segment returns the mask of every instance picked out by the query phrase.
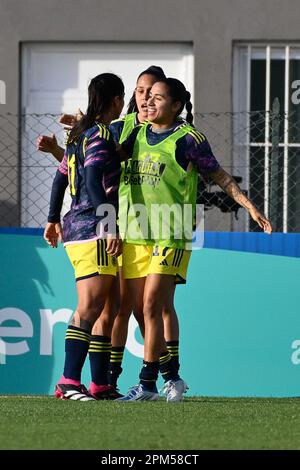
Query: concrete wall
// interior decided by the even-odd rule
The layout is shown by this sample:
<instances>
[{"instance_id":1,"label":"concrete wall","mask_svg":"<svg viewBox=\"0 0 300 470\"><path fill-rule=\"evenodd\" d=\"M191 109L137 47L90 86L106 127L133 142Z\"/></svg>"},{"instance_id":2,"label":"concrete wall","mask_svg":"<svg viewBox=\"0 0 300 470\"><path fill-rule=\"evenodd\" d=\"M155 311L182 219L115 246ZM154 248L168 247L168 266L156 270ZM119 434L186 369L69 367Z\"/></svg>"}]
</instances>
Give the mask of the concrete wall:
<instances>
[{"instance_id":1,"label":"concrete wall","mask_svg":"<svg viewBox=\"0 0 300 470\"><path fill-rule=\"evenodd\" d=\"M196 107L198 111L229 111L231 107L231 94L232 40L300 40L299 24L300 14L299 0L187 0L183 2L176 0L154 0L150 1L120 0L87 0L83 2L71 0L0 0L0 79L7 83L7 105L1 105L1 112L9 111L17 113L18 107L19 62L19 46L22 41L172 41L193 41L195 49L195 57Z\"/></svg>"},{"instance_id":2,"label":"concrete wall","mask_svg":"<svg viewBox=\"0 0 300 470\"><path fill-rule=\"evenodd\" d=\"M83 1L75 0L0 0L0 79L6 82L7 104L0 104L0 114L8 112L17 113L19 109L20 59L20 43L24 41L184 41L193 42L195 55L195 108L196 112L232 111L232 51L233 41L251 41L255 40L268 41L300 41L299 21L300 13L299 0L187 0L154 0L150 1L122 0L87 0ZM230 163L230 154L216 155L224 166ZM17 156L17 148L13 154ZM220 129L223 123L219 121Z\"/></svg>"}]
</instances>

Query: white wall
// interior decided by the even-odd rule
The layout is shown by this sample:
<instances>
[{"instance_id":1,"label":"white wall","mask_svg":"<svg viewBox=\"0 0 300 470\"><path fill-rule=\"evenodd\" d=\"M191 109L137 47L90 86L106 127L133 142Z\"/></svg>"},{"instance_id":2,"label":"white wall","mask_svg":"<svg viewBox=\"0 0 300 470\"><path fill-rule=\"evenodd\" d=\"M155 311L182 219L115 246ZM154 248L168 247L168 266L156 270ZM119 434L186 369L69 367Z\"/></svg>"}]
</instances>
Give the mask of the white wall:
<instances>
[{"instance_id":1,"label":"white wall","mask_svg":"<svg viewBox=\"0 0 300 470\"><path fill-rule=\"evenodd\" d=\"M87 88L91 78L101 73L110 72L117 74L123 79L125 86L125 105L122 112L126 113L126 108L135 87L137 77L140 73L151 65L158 65L163 68L167 76L175 77L183 81L193 96L194 64L192 44L184 43L166 43L162 44L152 43L114 43L101 42L97 43L47 43L28 43L22 47L22 113L25 114L22 136L21 210L22 225L32 227L44 225L46 220L51 186L56 167L53 157L37 152L35 146L36 137L40 134L49 134L54 132L63 146L64 136L61 128L57 123L57 116L42 116L47 113L58 115L62 112L73 113L79 106L84 112L87 105ZM69 205L68 199L65 204L64 211ZM41 116L32 115L34 112Z\"/></svg>"}]
</instances>

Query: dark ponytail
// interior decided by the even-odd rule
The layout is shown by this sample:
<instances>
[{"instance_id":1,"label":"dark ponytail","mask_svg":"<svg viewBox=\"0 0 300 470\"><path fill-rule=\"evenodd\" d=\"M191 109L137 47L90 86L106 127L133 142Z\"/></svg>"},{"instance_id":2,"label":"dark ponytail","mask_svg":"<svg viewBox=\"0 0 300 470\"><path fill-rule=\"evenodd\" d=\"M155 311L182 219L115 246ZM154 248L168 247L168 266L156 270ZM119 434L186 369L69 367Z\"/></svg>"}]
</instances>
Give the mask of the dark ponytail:
<instances>
[{"instance_id":1,"label":"dark ponytail","mask_svg":"<svg viewBox=\"0 0 300 470\"><path fill-rule=\"evenodd\" d=\"M121 79L117 75L110 73L103 73L93 78L90 83L88 89L88 107L86 113L79 122L77 122L70 132L68 139L68 144L77 140L82 133L93 126L96 120L101 120L102 115L109 110L113 100L115 97L124 95L124 85Z\"/></svg>"},{"instance_id":2,"label":"dark ponytail","mask_svg":"<svg viewBox=\"0 0 300 470\"><path fill-rule=\"evenodd\" d=\"M187 113L186 118L185 118L188 123L192 125L193 123L192 105L191 100L190 102L191 96L191 95L189 91L186 91L186 101L185 105Z\"/></svg>"},{"instance_id":3,"label":"dark ponytail","mask_svg":"<svg viewBox=\"0 0 300 470\"><path fill-rule=\"evenodd\" d=\"M160 81L165 79L166 77L162 68L158 66L152 65L145 70L139 74L137 81L138 81L141 76L146 75L150 75L154 76L157 80L155 81ZM138 111L136 101L135 94L135 90L129 102L127 110L127 114L132 113Z\"/></svg>"},{"instance_id":4,"label":"dark ponytail","mask_svg":"<svg viewBox=\"0 0 300 470\"><path fill-rule=\"evenodd\" d=\"M180 102L181 104L176 116L177 118L182 112L185 106L186 108L187 114L185 119L189 124L193 125L192 103L190 101L191 95L186 89L183 83L177 79L173 78L168 78L159 81L166 85L168 89L168 93L171 98L173 102Z\"/></svg>"},{"instance_id":5,"label":"dark ponytail","mask_svg":"<svg viewBox=\"0 0 300 470\"><path fill-rule=\"evenodd\" d=\"M127 114L129 114L137 111L137 106L135 96L135 92L134 92L129 102L127 110Z\"/></svg>"}]
</instances>

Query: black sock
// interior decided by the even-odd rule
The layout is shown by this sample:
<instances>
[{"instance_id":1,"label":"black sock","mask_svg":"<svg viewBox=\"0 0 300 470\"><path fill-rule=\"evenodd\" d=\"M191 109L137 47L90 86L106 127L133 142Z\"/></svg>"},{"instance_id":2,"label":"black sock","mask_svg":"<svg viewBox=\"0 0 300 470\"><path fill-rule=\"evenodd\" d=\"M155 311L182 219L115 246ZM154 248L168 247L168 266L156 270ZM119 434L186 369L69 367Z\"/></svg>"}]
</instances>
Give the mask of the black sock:
<instances>
[{"instance_id":1,"label":"black sock","mask_svg":"<svg viewBox=\"0 0 300 470\"><path fill-rule=\"evenodd\" d=\"M159 370L164 379L165 383L166 382L170 380L178 380L179 378L178 372L177 372L176 368L172 362L171 356L169 352L168 351L164 352L160 355L159 364Z\"/></svg>"},{"instance_id":2,"label":"black sock","mask_svg":"<svg viewBox=\"0 0 300 470\"><path fill-rule=\"evenodd\" d=\"M158 377L159 367L159 361L151 362L143 361L143 366L139 376L140 380L140 384L142 384L147 391L157 392L156 382Z\"/></svg>"},{"instance_id":3,"label":"black sock","mask_svg":"<svg viewBox=\"0 0 300 470\"><path fill-rule=\"evenodd\" d=\"M80 381L81 379L81 373L87 354L89 346L90 338L90 332L80 328L70 325L69 325L66 332L65 341L65 362L63 376L67 378Z\"/></svg>"},{"instance_id":4,"label":"black sock","mask_svg":"<svg viewBox=\"0 0 300 470\"><path fill-rule=\"evenodd\" d=\"M96 335L92 335L89 348L88 352L89 352L90 367L92 382L97 385L108 385L108 372L111 350L111 338L106 336Z\"/></svg>"},{"instance_id":5,"label":"black sock","mask_svg":"<svg viewBox=\"0 0 300 470\"><path fill-rule=\"evenodd\" d=\"M124 352L125 346L121 347L112 347L111 349L111 353L109 366L108 375L108 384L109 384L116 388L117 386L117 381L122 371L123 370L121 366L123 359Z\"/></svg>"},{"instance_id":6,"label":"black sock","mask_svg":"<svg viewBox=\"0 0 300 470\"><path fill-rule=\"evenodd\" d=\"M177 373L178 373L180 367L179 358L179 341L166 341L167 349L169 352L171 356L171 361Z\"/></svg>"}]
</instances>

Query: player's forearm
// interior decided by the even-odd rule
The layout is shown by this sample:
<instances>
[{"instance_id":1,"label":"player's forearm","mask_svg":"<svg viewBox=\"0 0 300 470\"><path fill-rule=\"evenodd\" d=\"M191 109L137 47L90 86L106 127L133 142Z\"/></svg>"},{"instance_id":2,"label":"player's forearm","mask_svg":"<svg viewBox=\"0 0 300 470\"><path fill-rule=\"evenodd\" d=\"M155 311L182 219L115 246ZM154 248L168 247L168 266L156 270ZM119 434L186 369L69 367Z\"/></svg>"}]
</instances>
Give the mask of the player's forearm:
<instances>
[{"instance_id":1,"label":"player's forearm","mask_svg":"<svg viewBox=\"0 0 300 470\"><path fill-rule=\"evenodd\" d=\"M57 171L53 183L51 192L50 203L49 213L48 218L48 222L54 223L56 222L60 222L60 216L66 188L68 184L68 177L62 173L58 170Z\"/></svg>"},{"instance_id":2,"label":"player's forearm","mask_svg":"<svg viewBox=\"0 0 300 470\"><path fill-rule=\"evenodd\" d=\"M58 146L51 152L52 154L60 164L63 159L64 155L64 149L62 147Z\"/></svg>"},{"instance_id":3,"label":"player's forearm","mask_svg":"<svg viewBox=\"0 0 300 470\"><path fill-rule=\"evenodd\" d=\"M219 168L216 172L211 173L210 175L214 182L220 186L220 188L236 201L239 204L243 207L248 210L255 208L253 204L243 192L232 176L226 172L223 168Z\"/></svg>"}]
</instances>

